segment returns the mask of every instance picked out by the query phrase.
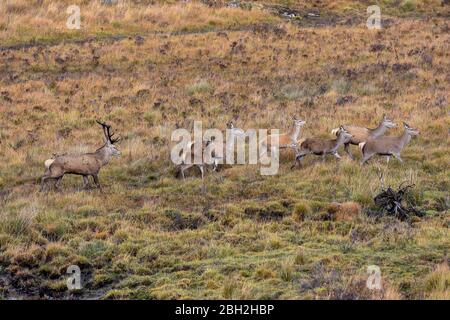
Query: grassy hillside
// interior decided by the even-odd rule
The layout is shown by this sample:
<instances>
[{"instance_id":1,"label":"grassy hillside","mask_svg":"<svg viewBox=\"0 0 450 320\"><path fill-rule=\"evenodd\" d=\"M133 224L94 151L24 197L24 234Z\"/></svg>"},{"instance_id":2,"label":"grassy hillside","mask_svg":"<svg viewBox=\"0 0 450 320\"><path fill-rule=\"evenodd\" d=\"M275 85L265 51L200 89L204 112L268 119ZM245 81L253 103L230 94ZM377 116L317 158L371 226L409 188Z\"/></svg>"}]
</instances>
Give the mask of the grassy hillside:
<instances>
[{"instance_id":1,"label":"grassy hillside","mask_svg":"<svg viewBox=\"0 0 450 320\"><path fill-rule=\"evenodd\" d=\"M0 52L0 298L120 298L165 299L207 298L280 299L449 298L448 250L450 246L449 185L450 67L448 5L433 1L381 1L384 29L376 31L365 28L367 1L254 1L233 9L220 2L182 4L175 1L111 6L81 0L82 30L65 29L67 1L41 1L9 1L0 10ZM404 163L377 158L364 167L344 156L342 161L330 158L325 163L308 156L302 169L290 170L294 155L283 154L278 176L260 176L258 166L242 165L207 174L205 194L195 168L185 182L176 177L176 167L170 162L170 133L177 127L191 129L194 120L203 120L203 126L225 129L225 123L233 118L240 128L279 128L287 131L292 114L307 120L302 136L331 137L330 131L341 124L356 124L375 127L383 114L418 128L421 133L403 150ZM94 189L81 192L82 178L65 176L61 191L39 192L38 180L44 171L43 162L54 153L77 153L94 150L102 144L103 134L94 119L108 121L123 138L117 147L123 152L99 173L104 192ZM380 191L379 171L384 174L386 185L398 186L403 180L415 184L410 199L427 214L408 223L389 218L375 219L365 213L374 207L372 198ZM84 288L79 292L66 291L66 268L74 263L83 271ZM365 289L367 265L380 265L383 279L382 292ZM291 20L283 18L275 8L288 7L305 14L311 10L320 10L319 20L302 16ZM334 215L332 202L349 202L347 209ZM400 128L389 133L400 134ZM359 156L356 146L351 151Z\"/></svg>"}]
</instances>

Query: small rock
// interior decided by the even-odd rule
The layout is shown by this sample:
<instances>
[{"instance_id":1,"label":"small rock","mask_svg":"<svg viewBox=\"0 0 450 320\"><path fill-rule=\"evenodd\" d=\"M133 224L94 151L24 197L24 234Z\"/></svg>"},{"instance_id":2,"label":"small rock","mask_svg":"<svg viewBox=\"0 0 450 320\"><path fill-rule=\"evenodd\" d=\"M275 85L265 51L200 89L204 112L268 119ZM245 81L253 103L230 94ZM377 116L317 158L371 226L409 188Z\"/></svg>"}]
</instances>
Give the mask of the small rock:
<instances>
[{"instance_id":1,"label":"small rock","mask_svg":"<svg viewBox=\"0 0 450 320\"><path fill-rule=\"evenodd\" d=\"M386 49L386 46L382 44L375 44L371 45L371 46L369 50L369 52L378 52L382 51Z\"/></svg>"},{"instance_id":2,"label":"small rock","mask_svg":"<svg viewBox=\"0 0 450 320\"><path fill-rule=\"evenodd\" d=\"M144 37L138 35L138 36L135 37L135 44L137 45L141 45L145 42L145 38L142 38Z\"/></svg>"},{"instance_id":3,"label":"small rock","mask_svg":"<svg viewBox=\"0 0 450 320\"><path fill-rule=\"evenodd\" d=\"M342 105L354 102L356 99L355 97L351 96L341 96L343 97L339 97L336 102L337 105Z\"/></svg>"},{"instance_id":4,"label":"small rock","mask_svg":"<svg viewBox=\"0 0 450 320\"><path fill-rule=\"evenodd\" d=\"M392 65L392 70L397 73L405 72L413 68L413 65L410 63L396 63Z\"/></svg>"}]
</instances>

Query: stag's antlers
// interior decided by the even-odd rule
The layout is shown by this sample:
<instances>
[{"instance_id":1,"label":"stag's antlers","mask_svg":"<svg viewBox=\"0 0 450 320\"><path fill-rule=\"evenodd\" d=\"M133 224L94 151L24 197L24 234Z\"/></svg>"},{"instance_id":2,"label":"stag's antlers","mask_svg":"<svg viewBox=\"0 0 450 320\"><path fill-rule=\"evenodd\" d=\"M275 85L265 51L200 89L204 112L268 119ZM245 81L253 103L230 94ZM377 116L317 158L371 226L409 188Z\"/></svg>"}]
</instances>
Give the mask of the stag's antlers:
<instances>
[{"instance_id":1,"label":"stag's antlers","mask_svg":"<svg viewBox=\"0 0 450 320\"><path fill-rule=\"evenodd\" d=\"M102 126L104 133L106 139L112 144L113 144L119 141L120 140L120 136L119 138L113 138L114 135L115 134L110 132L111 126L106 124L106 123L101 122L98 120L95 121Z\"/></svg>"}]
</instances>

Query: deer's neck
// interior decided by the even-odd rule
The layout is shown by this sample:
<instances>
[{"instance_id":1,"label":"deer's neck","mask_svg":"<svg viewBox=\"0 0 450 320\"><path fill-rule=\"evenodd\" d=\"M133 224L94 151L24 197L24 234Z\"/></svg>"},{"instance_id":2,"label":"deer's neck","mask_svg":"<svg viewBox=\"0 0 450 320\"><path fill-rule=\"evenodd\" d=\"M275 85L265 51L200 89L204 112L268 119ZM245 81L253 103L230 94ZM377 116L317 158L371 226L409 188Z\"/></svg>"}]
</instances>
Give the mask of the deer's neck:
<instances>
[{"instance_id":1,"label":"deer's neck","mask_svg":"<svg viewBox=\"0 0 450 320\"><path fill-rule=\"evenodd\" d=\"M375 129L370 130L371 132L371 137L373 138L377 138L381 136L386 132L387 128L382 121Z\"/></svg>"},{"instance_id":2,"label":"deer's neck","mask_svg":"<svg viewBox=\"0 0 450 320\"><path fill-rule=\"evenodd\" d=\"M106 146L106 145L102 147L98 149L97 149L95 153L102 166L108 164L112 157L111 153L109 152Z\"/></svg>"},{"instance_id":3,"label":"deer's neck","mask_svg":"<svg viewBox=\"0 0 450 320\"><path fill-rule=\"evenodd\" d=\"M411 135L409 134L407 130L405 130L403 134L400 136L399 137L399 145L400 149L402 149L408 144L411 139Z\"/></svg>"},{"instance_id":4,"label":"deer's neck","mask_svg":"<svg viewBox=\"0 0 450 320\"><path fill-rule=\"evenodd\" d=\"M295 125L291 130L290 135L290 137L293 143L297 142L299 136L301 131L301 127L299 125Z\"/></svg>"},{"instance_id":5,"label":"deer's neck","mask_svg":"<svg viewBox=\"0 0 450 320\"><path fill-rule=\"evenodd\" d=\"M344 144L345 139L343 135L339 135L336 140L335 138L334 141L334 145L332 149L331 148L331 152L336 152L339 147Z\"/></svg>"}]
</instances>

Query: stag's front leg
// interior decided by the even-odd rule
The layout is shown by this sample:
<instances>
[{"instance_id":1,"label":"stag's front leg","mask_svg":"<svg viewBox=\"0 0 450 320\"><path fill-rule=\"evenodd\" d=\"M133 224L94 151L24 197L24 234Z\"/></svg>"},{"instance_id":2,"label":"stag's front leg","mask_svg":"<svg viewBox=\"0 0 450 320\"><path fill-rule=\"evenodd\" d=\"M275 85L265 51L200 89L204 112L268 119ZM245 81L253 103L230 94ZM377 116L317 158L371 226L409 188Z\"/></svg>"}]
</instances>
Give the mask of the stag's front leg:
<instances>
[{"instance_id":1,"label":"stag's front leg","mask_svg":"<svg viewBox=\"0 0 450 320\"><path fill-rule=\"evenodd\" d=\"M102 191L102 188L99 182L99 179L97 173L96 175L92 175L93 179L94 179L94 183L95 183L97 188L101 190L99 191Z\"/></svg>"},{"instance_id":2,"label":"stag's front leg","mask_svg":"<svg viewBox=\"0 0 450 320\"><path fill-rule=\"evenodd\" d=\"M338 159L341 160L342 158L336 151L333 155Z\"/></svg>"}]
</instances>

